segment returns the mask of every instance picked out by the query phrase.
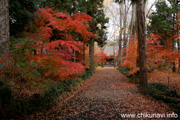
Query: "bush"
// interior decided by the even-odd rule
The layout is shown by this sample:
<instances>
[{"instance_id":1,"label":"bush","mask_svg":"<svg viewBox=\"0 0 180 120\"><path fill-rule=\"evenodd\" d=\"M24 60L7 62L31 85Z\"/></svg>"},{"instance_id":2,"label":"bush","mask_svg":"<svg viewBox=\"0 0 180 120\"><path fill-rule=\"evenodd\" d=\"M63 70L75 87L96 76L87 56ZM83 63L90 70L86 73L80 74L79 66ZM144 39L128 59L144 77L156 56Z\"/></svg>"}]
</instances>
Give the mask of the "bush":
<instances>
[{"instance_id":1,"label":"bush","mask_svg":"<svg viewBox=\"0 0 180 120\"><path fill-rule=\"evenodd\" d=\"M178 92L176 90L172 89L171 89L165 85L161 83L151 82L153 83L149 83L148 86L148 94L154 98L158 100L161 100L168 104L170 106L176 109L176 112L180 112L180 105L179 107L180 100L180 96Z\"/></svg>"},{"instance_id":2,"label":"bush","mask_svg":"<svg viewBox=\"0 0 180 120\"><path fill-rule=\"evenodd\" d=\"M0 81L0 86L1 88L4 84L4 82Z\"/></svg>"},{"instance_id":3,"label":"bush","mask_svg":"<svg viewBox=\"0 0 180 120\"><path fill-rule=\"evenodd\" d=\"M134 75L129 75L131 76L127 76L130 78L130 82L137 84L139 84L139 78L138 77Z\"/></svg>"},{"instance_id":4,"label":"bush","mask_svg":"<svg viewBox=\"0 0 180 120\"><path fill-rule=\"evenodd\" d=\"M89 69L86 69L86 73L79 77L83 78L81 79L74 79L56 82L54 82L54 85L49 89L45 91L41 94L36 93L31 96L31 98L21 99L16 98L12 97L11 91L12 90L8 88L3 86L5 84L2 82L0 82L0 109L1 107L0 114L2 118L5 118L9 119L12 118L17 118L18 116L22 116L36 112L44 109L48 109L57 103L57 101L65 97L73 90L77 89L83 80L84 80L90 77L92 74Z\"/></svg>"},{"instance_id":5,"label":"bush","mask_svg":"<svg viewBox=\"0 0 180 120\"><path fill-rule=\"evenodd\" d=\"M1 100L0 98L0 102L4 107L5 104L9 104L11 99L11 90L9 88L5 87L1 87L0 90L0 96Z\"/></svg>"},{"instance_id":6,"label":"bush","mask_svg":"<svg viewBox=\"0 0 180 120\"><path fill-rule=\"evenodd\" d=\"M65 85L68 86L68 89L64 89L64 86L61 86L61 84L54 84L50 89L46 91L42 94L39 94L35 93L31 98L21 99L23 100L16 98L12 97L11 92L11 91L9 88L5 87L0 88L0 97L1 109L0 114L2 118L15 118L18 116L22 116L27 114L31 114L38 111L45 109L49 109L51 107L56 104L57 100L59 100L59 96L62 96L61 99L63 98L63 94L67 92L67 91L69 92L73 90L80 82L82 80L76 79L75 80L65 81L64 82Z\"/></svg>"},{"instance_id":7,"label":"bush","mask_svg":"<svg viewBox=\"0 0 180 120\"><path fill-rule=\"evenodd\" d=\"M121 69L119 71L126 76L130 78L130 82L137 84L139 84L139 73L141 72L138 71L132 75L129 75L130 71L131 70L125 67L121 67Z\"/></svg>"},{"instance_id":8,"label":"bush","mask_svg":"<svg viewBox=\"0 0 180 120\"><path fill-rule=\"evenodd\" d=\"M121 68L122 69L118 70L126 76L128 76L130 71L131 70L125 67L121 67Z\"/></svg>"},{"instance_id":9,"label":"bush","mask_svg":"<svg viewBox=\"0 0 180 120\"><path fill-rule=\"evenodd\" d=\"M79 77L83 79L81 80L85 80L89 78L92 74L92 73L89 68L86 68L85 73Z\"/></svg>"},{"instance_id":10,"label":"bush","mask_svg":"<svg viewBox=\"0 0 180 120\"><path fill-rule=\"evenodd\" d=\"M59 79L62 77L66 79L70 77L71 78L73 78L78 76L83 73L84 71L84 67L82 64L78 63L71 63L71 66L69 61L64 61L65 65L64 67L69 68L69 70L65 71L63 68L63 70L59 72L59 74L63 73L66 75L62 76L58 76L58 81L53 81L54 84L47 87L47 89L41 94L36 93L32 96L27 98L21 98L21 99L16 96L12 96L13 91L9 88L4 86L4 83L0 81L0 118L6 119L12 118L16 118L17 116L21 116L33 113L44 109L48 109L57 103L57 101L67 96L73 90L77 89L81 82L86 79L90 77L92 74L89 69L86 69L86 72L82 75L80 77L80 79L75 79L65 80ZM61 64L55 59L50 59L52 58L47 59L35 60L39 57L34 55L35 49L31 44L34 42L30 40L11 38L11 53L12 55L10 57L12 61L12 66L4 66L2 67L6 68L4 73L3 75L7 76L9 81L11 80L16 84L19 86L22 85L20 88L22 87L26 87L25 89L34 87L39 88L44 85L45 81L52 80L53 80L54 74L52 74L47 74L49 69L53 73L58 72L56 71L58 70L51 68L57 65L52 66L54 65L51 64L57 62L57 64ZM46 75L46 73L48 77L42 78ZM45 69L41 69L44 68L41 66L45 66ZM74 71L71 69L70 68L74 68ZM49 75L53 76L51 77L48 76ZM56 61L55 62L52 60L56 60ZM65 74L66 71L67 74ZM35 86L38 85L40 86Z\"/></svg>"}]
</instances>

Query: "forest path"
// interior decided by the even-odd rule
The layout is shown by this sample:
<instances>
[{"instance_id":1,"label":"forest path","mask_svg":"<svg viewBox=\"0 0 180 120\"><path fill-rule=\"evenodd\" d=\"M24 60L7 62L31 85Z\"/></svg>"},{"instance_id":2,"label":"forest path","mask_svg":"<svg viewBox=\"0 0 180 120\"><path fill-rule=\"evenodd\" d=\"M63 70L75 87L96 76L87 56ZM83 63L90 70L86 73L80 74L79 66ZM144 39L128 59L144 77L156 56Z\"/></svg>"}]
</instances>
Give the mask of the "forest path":
<instances>
[{"instance_id":1,"label":"forest path","mask_svg":"<svg viewBox=\"0 0 180 120\"><path fill-rule=\"evenodd\" d=\"M43 113L37 114L32 116L35 119L90 119L122 119L121 115L125 113L130 114L149 113L147 114L161 113L163 114L169 112L168 108L165 104L154 101L149 98L138 93L138 90L135 84L129 82L129 79L123 75L117 70L115 68L110 67L106 67L102 68L98 68L93 76L90 77L82 86L84 85L83 89L81 89L71 97L63 102L64 103L56 106L52 109Z\"/></svg>"}]
</instances>

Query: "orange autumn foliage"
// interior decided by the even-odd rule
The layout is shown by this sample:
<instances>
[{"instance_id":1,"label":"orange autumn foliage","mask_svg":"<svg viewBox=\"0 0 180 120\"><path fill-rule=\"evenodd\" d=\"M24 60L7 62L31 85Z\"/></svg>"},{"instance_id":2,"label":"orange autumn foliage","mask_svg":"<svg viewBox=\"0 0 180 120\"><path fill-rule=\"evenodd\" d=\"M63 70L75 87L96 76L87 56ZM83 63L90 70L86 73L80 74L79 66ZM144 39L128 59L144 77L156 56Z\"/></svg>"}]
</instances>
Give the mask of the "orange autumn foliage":
<instances>
[{"instance_id":1,"label":"orange autumn foliage","mask_svg":"<svg viewBox=\"0 0 180 120\"><path fill-rule=\"evenodd\" d=\"M140 69L136 66L137 56L138 56L137 51L137 46L138 42L137 39L133 38L130 38L129 41L129 45L126 50L127 52L126 51L126 56L122 57L122 61L125 61L120 65L129 69L130 69L130 74L129 72L130 75L135 73Z\"/></svg>"},{"instance_id":2,"label":"orange autumn foliage","mask_svg":"<svg viewBox=\"0 0 180 120\"><path fill-rule=\"evenodd\" d=\"M150 34L147 39L147 66L148 70L159 68L163 66L168 66L168 70L171 66L174 61L175 63L177 59L180 59L180 53L176 52L178 51L173 51L171 45L172 47L172 39L177 40L180 38L178 34L170 38L168 38L167 43L168 41L168 46L160 45L159 39L162 38L158 35L152 34ZM130 71L129 75L132 75L136 73L139 69L136 64L137 60L137 56L138 56L137 52L138 40L133 38L132 38L130 39L129 40L129 45L126 50L127 51L127 55L124 57L122 57L122 60L125 62L122 62L121 66L128 68ZM167 68L162 68L165 69Z\"/></svg>"}]
</instances>

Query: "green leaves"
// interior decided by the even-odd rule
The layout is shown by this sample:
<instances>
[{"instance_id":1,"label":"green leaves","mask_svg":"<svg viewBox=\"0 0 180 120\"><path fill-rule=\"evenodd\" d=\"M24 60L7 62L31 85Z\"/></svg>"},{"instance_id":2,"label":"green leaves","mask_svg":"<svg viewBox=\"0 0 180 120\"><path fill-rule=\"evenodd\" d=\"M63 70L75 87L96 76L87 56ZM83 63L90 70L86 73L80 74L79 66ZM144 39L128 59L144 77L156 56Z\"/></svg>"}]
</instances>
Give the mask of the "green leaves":
<instances>
[{"instance_id":1,"label":"green leaves","mask_svg":"<svg viewBox=\"0 0 180 120\"><path fill-rule=\"evenodd\" d=\"M32 22L33 18L35 15L34 11L35 12L38 8L37 5L38 7L38 1L40 0L10 0L9 5L10 26L10 30L11 36L21 36L20 33L24 31L24 27L30 25Z\"/></svg>"},{"instance_id":2,"label":"green leaves","mask_svg":"<svg viewBox=\"0 0 180 120\"><path fill-rule=\"evenodd\" d=\"M166 39L172 36L172 31L173 27L176 23L176 21L173 21L173 14L175 14L176 13L178 8L177 7L175 2L172 1L174 0L168 0L170 4L169 6L168 3L164 1L165 2L158 2L156 5L156 11L152 12L152 14L149 19L150 19L150 24L148 26L148 32L151 33L157 33L161 36L163 37L160 39L158 40L160 40L162 45L165 45L166 43Z\"/></svg>"}]
</instances>

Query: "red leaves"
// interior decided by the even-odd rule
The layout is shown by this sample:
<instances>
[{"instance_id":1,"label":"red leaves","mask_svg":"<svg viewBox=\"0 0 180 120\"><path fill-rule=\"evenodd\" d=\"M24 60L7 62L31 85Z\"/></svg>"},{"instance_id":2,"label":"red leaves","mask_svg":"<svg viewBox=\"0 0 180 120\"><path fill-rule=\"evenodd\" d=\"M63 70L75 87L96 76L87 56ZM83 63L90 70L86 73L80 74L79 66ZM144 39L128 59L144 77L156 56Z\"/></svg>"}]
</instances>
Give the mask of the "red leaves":
<instances>
[{"instance_id":1,"label":"red leaves","mask_svg":"<svg viewBox=\"0 0 180 120\"><path fill-rule=\"evenodd\" d=\"M54 41L48 44L47 47L49 51L49 54L59 56L57 57L63 58L67 60L68 59L72 59L72 58L74 55L74 51L79 52L77 53L83 54L82 51L83 44L80 42L75 41L61 40L57 40L55 41Z\"/></svg>"},{"instance_id":2,"label":"red leaves","mask_svg":"<svg viewBox=\"0 0 180 120\"><path fill-rule=\"evenodd\" d=\"M16 49L11 58L15 61L11 62L11 66L6 68L13 68L10 76L13 80L17 78L20 82L21 79L27 80L29 82L35 82L39 81L46 79L57 81L62 80L66 80L71 79L80 75L84 73L85 69L81 62L82 58L76 58L83 55L83 43L87 41L91 38L95 36L90 30L89 23L93 18L84 13L82 14L75 14L72 16L59 12L53 11L53 9L47 7L45 8L41 8L37 13L38 17L35 17L35 23L28 29L30 33L27 33L27 37L32 39L32 41L28 39L25 43L16 44ZM3 73L8 71L4 70ZM0 62L4 60L1 59Z\"/></svg>"},{"instance_id":3,"label":"red leaves","mask_svg":"<svg viewBox=\"0 0 180 120\"><path fill-rule=\"evenodd\" d=\"M68 18L68 15L60 12L57 12L53 14L55 15L55 16L59 18Z\"/></svg>"},{"instance_id":4,"label":"red leaves","mask_svg":"<svg viewBox=\"0 0 180 120\"><path fill-rule=\"evenodd\" d=\"M51 49L51 53L52 53L52 49L56 48L53 53L56 52L66 53L68 54L75 50L77 52L81 53L79 47L81 47L79 43L80 42L75 42L77 39L77 34L81 36L78 37L82 37L83 41L86 42L91 38L97 36L87 30L90 30L89 23L92 19L93 18L85 13L78 13L71 16L71 17L63 13L54 11L50 8L46 7L47 8L40 8L42 9L38 12L36 13L41 17L37 17L36 19L36 23L39 26L36 31L35 34L32 35L32 38L37 41L43 41L43 43L48 43L44 46L47 46L47 48ZM51 41L52 38L56 38L52 40ZM64 52L61 51L64 50Z\"/></svg>"},{"instance_id":5,"label":"red leaves","mask_svg":"<svg viewBox=\"0 0 180 120\"><path fill-rule=\"evenodd\" d=\"M48 58L44 55L40 54L39 55L35 55L33 59L35 61L37 61L41 59L45 59Z\"/></svg>"},{"instance_id":6,"label":"red leaves","mask_svg":"<svg viewBox=\"0 0 180 120\"><path fill-rule=\"evenodd\" d=\"M69 16L66 14L60 12L56 12L54 11L50 8L46 7L46 10L45 8L41 8L39 12L36 13L41 17L36 17L35 21L39 24L37 25L43 27L48 27L52 29L56 29L60 31L58 32L62 31L68 34L70 33L68 32L74 32L75 29L75 32L80 34L83 38L83 41L85 41L89 40L90 37L94 37L96 36L92 33L88 31L90 29L89 24L89 23L92 19L93 18L85 13L77 13L71 16ZM39 31L38 29L37 31ZM47 37L48 39L48 36Z\"/></svg>"},{"instance_id":7,"label":"red leaves","mask_svg":"<svg viewBox=\"0 0 180 120\"><path fill-rule=\"evenodd\" d=\"M129 45L127 49L127 52L125 57L121 57L123 58L121 59L125 61L120 65L126 67L130 69L130 74L129 72L130 75L136 73L139 69L136 64L137 62L136 63L137 59L137 55L138 57L137 50L138 40L134 38L130 38L129 41Z\"/></svg>"},{"instance_id":8,"label":"red leaves","mask_svg":"<svg viewBox=\"0 0 180 120\"><path fill-rule=\"evenodd\" d=\"M95 54L96 61L97 62L95 63L100 65L102 63L106 62L107 57L108 58L107 54L100 50L99 51L97 50Z\"/></svg>"},{"instance_id":9,"label":"red leaves","mask_svg":"<svg viewBox=\"0 0 180 120\"><path fill-rule=\"evenodd\" d=\"M93 18L85 13L80 13L82 14L78 13L74 13L76 14L73 14L72 19L80 21L87 23L90 21L92 21Z\"/></svg>"},{"instance_id":10,"label":"red leaves","mask_svg":"<svg viewBox=\"0 0 180 120\"><path fill-rule=\"evenodd\" d=\"M180 53L176 52L178 51L173 51L171 45L172 45L172 41L170 40L174 39L175 40L179 38L178 34L168 39L168 41L169 45L167 47L162 45L160 45L160 41L158 40L162 37L158 36L160 35L150 34L147 40L147 68L149 69L154 68L158 68L164 66L171 66L173 62L176 62L177 58L180 59ZM137 52L137 39L130 39L129 42L130 45L128 46L127 51L128 51L126 56L124 57L123 58L124 62L121 65L130 69L130 74L132 74L136 73L139 68L136 67ZM166 69L165 67L162 69ZM169 69L168 67L167 69Z\"/></svg>"},{"instance_id":11,"label":"red leaves","mask_svg":"<svg viewBox=\"0 0 180 120\"><path fill-rule=\"evenodd\" d=\"M92 33L93 32L88 31L90 30L89 23L92 19L93 18L85 13L78 13L71 16L68 15L60 12L53 11L53 9L51 8L45 7L47 8L42 8L36 13L40 16L35 18L36 26L37 27L35 33L32 29L33 33L31 36L36 43L36 48L37 52L33 59L33 61L37 61L42 72L43 70L42 77L49 78L55 80L62 80L69 79L73 77L75 77L83 73L85 68L84 67L81 63L73 62L72 61L74 59L79 60L76 56L81 56L83 48L83 46L82 42L78 41L79 40L86 42L91 38L97 36Z\"/></svg>"},{"instance_id":12,"label":"red leaves","mask_svg":"<svg viewBox=\"0 0 180 120\"><path fill-rule=\"evenodd\" d=\"M167 39L168 49L171 49L172 47L172 40L176 41L176 40L180 39L180 33L178 34L173 36Z\"/></svg>"},{"instance_id":13,"label":"red leaves","mask_svg":"<svg viewBox=\"0 0 180 120\"><path fill-rule=\"evenodd\" d=\"M35 37L34 35L34 39L35 39L39 41L47 42L50 38L52 35L53 37L53 33L51 28L47 27L41 27L36 30L38 31L36 35Z\"/></svg>"},{"instance_id":14,"label":"red leaves","mask_svg":"<svg viewBox=\"0 0 180 120\"><path fill-rule=\"evenodd\" d=\"M49 57L43 57L37 61L39 65L39 68L37 69L44 72L41 72L43 78L50 78L52 80L56 81L63 80L67 80L73 78L82 74L85 70L84 66L80 63L76 63L68 61L66 61L58 57L54 57L53 56Z\"/></svg>"}]
</instances>

